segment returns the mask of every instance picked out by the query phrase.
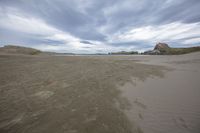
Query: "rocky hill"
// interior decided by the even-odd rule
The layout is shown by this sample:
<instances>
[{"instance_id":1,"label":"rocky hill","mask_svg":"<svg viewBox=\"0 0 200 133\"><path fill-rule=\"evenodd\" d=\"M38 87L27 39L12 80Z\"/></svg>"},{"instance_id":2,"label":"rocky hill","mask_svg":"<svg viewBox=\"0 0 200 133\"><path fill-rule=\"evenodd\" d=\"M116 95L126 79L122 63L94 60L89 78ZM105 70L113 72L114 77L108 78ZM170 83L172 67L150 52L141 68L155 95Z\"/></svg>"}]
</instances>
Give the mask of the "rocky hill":
<instances>
[{"instance_id":1,"label":"rocky hill","mask_svg":"<svg viewBox=\"0 0 200 133\"><path fill-rule=\"evenodd\" d=\"M171 48L167 45L169 44L163 43L159 43L155 45L157 46L154 47L154 50L159 50L167 49Z\"/></svg>"},{"instance_id":2,"label":"rocky hill","mask_svg":"<svg viewBox=\"0 0 200 133\"><path fill-rule=\"evenodd\" d=\"M156 45L153 50L151 50L144 52L144 54L157 55L173 55L186 54L188 53L200 51L200 46L185 48L171 48L168 44L164 43L160 43L156 44Z\"/></svg>"}]
</instances>

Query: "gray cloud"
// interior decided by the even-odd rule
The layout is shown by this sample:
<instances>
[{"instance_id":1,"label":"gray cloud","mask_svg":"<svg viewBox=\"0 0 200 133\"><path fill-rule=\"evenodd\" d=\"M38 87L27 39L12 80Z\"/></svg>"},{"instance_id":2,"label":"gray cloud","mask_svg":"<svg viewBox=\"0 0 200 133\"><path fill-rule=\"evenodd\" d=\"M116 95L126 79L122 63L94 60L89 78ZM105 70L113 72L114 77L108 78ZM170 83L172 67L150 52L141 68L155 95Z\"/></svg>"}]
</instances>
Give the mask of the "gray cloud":
<instances>
[{"instance_id":1,"label":"gray cloud","mask_svg":"<svg viewBox=\"0 0 200 133\"><path fill-rule=\"evenodd\" d=\"M88 41L83 40L79 42L82 43L87 44L94 45L93 43Z\"/></svg>"},{"instance_id":2,"label":"gray cloud","mask_svg":"<svg viewBox=\"0 0 200 133\"><path fill-rule=\"evenodd\" d=\"M200 23L200 1L198 0L156 0L152 1L146 0L94 0L45 0L0 0L0 16L2 20L8 16L13 14L18 16L18 13L24 17L29 18L33 18L41 20L46 24L60 31L68 33L72 36L76 38L80 39L79 43L88 44L93 44L92 41L96 41L103 44L115 47L123 46L126 47L134 46L141 49L147 47L152 46L148 44L154 42L151 40L127 40L123 41L115 40L109 40L117 33L123 35L124 33L134 29L151 26L158 27L163 25L167 25L171 23L191 24L196 23ZM1 42L6 43L17 43L33 45L42 44L55 45L62 45L66 42L62 40L58 40L48 39L42 36L24 33L20 31L14 31L11 29L7 29L3 26L0 25L1 28L0 35ZM183 39L182 37L181 42L185 40L193 38L193 36L187 36ZM175 41L180 41L180 39L173 39L173 44L182 44ZM164 40L169 42L172 41L169 37L169 41L166 37ZM197 38L200 37L197 35L193 35ZM87 42L80 40L88 40ZM195 44L199 44L195 42Z\"/></svg>"}]
</instances>

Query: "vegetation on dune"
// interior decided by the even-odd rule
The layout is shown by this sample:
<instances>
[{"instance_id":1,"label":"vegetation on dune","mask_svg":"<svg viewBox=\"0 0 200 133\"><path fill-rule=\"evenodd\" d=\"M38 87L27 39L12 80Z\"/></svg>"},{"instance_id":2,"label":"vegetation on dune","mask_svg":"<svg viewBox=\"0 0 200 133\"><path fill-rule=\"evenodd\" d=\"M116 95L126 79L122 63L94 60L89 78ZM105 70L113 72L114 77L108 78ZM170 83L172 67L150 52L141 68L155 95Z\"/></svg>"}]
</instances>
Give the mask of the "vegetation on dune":
<instances>
[{"instance_id":1,"label":"vegetation on dune","mask_svg":"<svg viewBox=\"0 0 200 133\"><path fill-rule=\"evenodd\" d=\"M185 54L189 53L196 52L200 51L200 47L192 47L188 48L172 48L160 50L161 52L161 54L172 55L176 55Z\"/></svg>"},{"instance_id":2,"label":"vegetation on dune","mask_svg":"<svg viewBox=\"0 0 200 133\"><path fill-rule=\"evenodd\" d=\"M30 52L30 55L36 55L42 53L39 51L34 51Z\"/></svg>"},{"instance_id":3,"label":"vegetation on dune","mask_svg":"<svg viewBox=\"0 0 200 133\"><path fill-rule=\"evenodd\" d=\"M20 54L31 55L37 55L43 52L41 52L41 51L36 49L25 47L19 46L7 45L1 48L0 49L0 53L16 54Z\"/></svg>"}]
</instances>

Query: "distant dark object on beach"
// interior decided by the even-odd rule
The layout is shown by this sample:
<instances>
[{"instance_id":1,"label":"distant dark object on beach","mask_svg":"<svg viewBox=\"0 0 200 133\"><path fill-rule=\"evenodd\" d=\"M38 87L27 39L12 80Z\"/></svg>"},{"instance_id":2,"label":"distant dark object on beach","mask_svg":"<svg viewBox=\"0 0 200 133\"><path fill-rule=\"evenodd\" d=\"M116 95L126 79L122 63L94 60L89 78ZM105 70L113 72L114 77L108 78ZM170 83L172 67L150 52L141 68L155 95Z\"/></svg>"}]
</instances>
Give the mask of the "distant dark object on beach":
<instances>
[{"instance_id":1,"label":"distant dark object on beach","mask_svg":"<svg viewBox=\"0 0 200 133\"><path fill-rule=\"evenodd\" d=\"M118 52L112 52L107 54L112 55L135 55L140 54L136 51L128 51L130 52L125 51L122 51Z\"/></svg>"}]
</instances>

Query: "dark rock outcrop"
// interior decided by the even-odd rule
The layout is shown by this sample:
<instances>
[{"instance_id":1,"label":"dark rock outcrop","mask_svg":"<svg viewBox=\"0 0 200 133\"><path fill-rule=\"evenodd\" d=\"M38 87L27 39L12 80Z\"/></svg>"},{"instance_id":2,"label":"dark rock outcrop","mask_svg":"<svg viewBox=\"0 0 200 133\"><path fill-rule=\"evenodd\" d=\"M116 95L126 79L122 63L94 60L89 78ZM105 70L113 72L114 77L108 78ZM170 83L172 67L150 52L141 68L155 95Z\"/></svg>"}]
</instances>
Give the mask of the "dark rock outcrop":
<instances>
[{"instance_id":1,"label":"dark rock outcrop","mask_svg":"<svg viewBox=\"0 0 200 133\"><path fill-rule=\"evenodd\" d=\"M162 50L169 49L171 48L167 45L169 44L163 43L157 43L155 47L154 46L154 50Z\"/></svg>"},{"instance_id":2,"label":"dark rock outcrop","mask_svg":"<svg viewBox=\"0 0 200 133\"><path fill-rule=\"evenodd\" d=\"M161 42L157 43L153 50L145 51L144 54L151 55L159 55L167 53L168 50L171 49L168 45L169 44L163 43L159 43Z\"/></svg>"}]
</instances>

